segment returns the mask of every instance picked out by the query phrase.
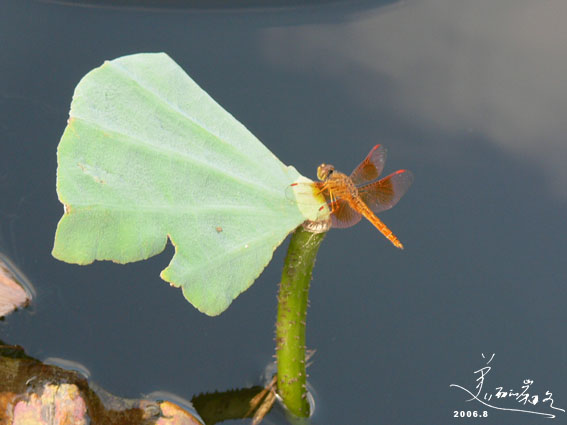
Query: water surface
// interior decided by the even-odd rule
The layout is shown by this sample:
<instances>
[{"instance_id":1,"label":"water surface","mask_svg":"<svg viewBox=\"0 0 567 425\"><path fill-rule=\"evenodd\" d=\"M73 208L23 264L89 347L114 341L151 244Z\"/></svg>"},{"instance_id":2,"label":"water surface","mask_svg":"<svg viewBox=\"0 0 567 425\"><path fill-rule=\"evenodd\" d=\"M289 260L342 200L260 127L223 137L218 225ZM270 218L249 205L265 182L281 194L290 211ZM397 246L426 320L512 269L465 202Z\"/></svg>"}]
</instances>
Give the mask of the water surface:
<instances>
[{"instance_id":1,"label":"water surface","mask_svg":"<svg viewBox=\"0 0 567 425\"><path fill-rule=\"evenodd\" d=\"M394 248L365 221L350 230L332 230L321 247L313 281L308 324L308 347L318 349L309 372L318 405L313 424L383 424L478 423L482 419L454 419L454 411L488 410L490 424L551 423L541 416L493 410L466 400L470 397L451 383L474 389L477 371L494 355L484 390L492 394L498 386L520 390L524 378L535 381L528 392L541 395L535 407L504 399L497 405L555 413L560 424L566 416L540 401L551 390L557 407L567 408L566 278L567 154L567 45L563 29L567 4L562 1L534 2L511 0L413 0L401 2L337 2L309 7L225 9L86 7L27 0L4 0L0 17L0 246L36 286L37 296L31 309L13 314L0 324L0 339L23 346L34 358L63 358L86 366L95 382L116 395L135 398L159 389L189 399L196 393L257 384L272 355L277 284L286 247L281 247L258 281L219 318L204 317L158 277L172 255L172 248L149 261L122 266L104 262L82 267L60 263L50 256L55 227L63 211L55 193L56 147L65 126L73 88L84 74L107 59L138 52L166 51L203 87L265 143L278 157L313 179L318 163L327 162L348 173L377 142L389 148L386 173L405 167L415 174L414 185L398 206L380 216L407 247L403 252Z\"/></svg>"}]
</instances>

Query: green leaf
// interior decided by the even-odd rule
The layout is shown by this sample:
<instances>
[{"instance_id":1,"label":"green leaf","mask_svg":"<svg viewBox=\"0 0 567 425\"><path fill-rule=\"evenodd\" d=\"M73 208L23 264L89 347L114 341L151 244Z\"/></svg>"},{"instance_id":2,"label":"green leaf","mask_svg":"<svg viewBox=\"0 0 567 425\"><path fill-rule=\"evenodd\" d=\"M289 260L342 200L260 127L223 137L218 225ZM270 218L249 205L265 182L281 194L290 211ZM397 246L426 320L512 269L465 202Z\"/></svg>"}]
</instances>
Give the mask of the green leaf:
<instances>
[{"instance_id":1,"label":"green leaf","mask_svg":"<svg viewBox=\"0 0 567 425\"><path fill-rule=\"evenodd\" d=\"M309 191L299 194L301 202L295 201L289 189L293 182L306 180L293 167L284 165L261 142L205 92L165 53L132 55L105 62L102 66L88 73L79 83L74 94L68 123L58 148L57 193L66 209L57 229L52 256L67 262L87 265L95 260L108 260L124 263L146 259L163 251L168 237L175 247L175 255L160 277L176 286L182 287L185 297L199 310L209 315L218 315L258 277L271 258L275 249L291 231L307 219L314 220L321 216L320 207L325 200Z\"/></svg>"}]
</instances>

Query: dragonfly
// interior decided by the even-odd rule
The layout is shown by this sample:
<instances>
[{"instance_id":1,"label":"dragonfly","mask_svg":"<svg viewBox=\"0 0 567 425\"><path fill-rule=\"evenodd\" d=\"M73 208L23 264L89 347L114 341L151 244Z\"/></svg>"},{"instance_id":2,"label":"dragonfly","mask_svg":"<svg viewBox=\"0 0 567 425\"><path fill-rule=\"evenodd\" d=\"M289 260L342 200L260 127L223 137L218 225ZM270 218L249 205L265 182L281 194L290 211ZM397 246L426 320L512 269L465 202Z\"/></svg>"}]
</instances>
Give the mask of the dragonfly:
<instances>
[{"instance_id":1,"label":"dragonfly","mask_svg":"<svg viewBox=\"0 0 567 425\"><path fill-rule=\"evenodd\" d=\"M413 174L407 170L399 170L381 179L377 180L383 170L385 164L387 151L382 145L375 145L364 160L359 164L349 176L335 169L333 165L322 163L317 170L317 178L321 181L314 183L323 195L331 211L331 227L340 228L348 228L359 222L363 216L367 219L397 248L404 249L403 245L393 233L375 214L393 208L407 191L413 181Z\"/></svg>"}]
</instances>

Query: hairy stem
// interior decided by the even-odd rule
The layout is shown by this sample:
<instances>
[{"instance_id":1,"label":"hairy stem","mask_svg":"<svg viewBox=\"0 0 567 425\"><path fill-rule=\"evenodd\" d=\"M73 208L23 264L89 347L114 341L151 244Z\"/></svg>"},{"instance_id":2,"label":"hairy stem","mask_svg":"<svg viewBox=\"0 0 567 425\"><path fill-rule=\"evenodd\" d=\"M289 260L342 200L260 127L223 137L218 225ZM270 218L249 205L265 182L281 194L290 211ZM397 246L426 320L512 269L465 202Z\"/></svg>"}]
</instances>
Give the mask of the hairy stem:
<instances>
[{"instance_id":1,"label":"hairy stem","mask_svg":"<svg viewBox=\"0 0 567 425\"><path fill-rule=\"evenodd\" d=\"M313 233L300 226L294 232L290 241L280 284L278 300L278 310L276 328L276 354L278 366L278 378L277 383L278 391L289 411L299 417L309 417L309 406L307 398L306 379L305 329L309 287L316 255L325 233Z\"/></svg>"}]
</instances>

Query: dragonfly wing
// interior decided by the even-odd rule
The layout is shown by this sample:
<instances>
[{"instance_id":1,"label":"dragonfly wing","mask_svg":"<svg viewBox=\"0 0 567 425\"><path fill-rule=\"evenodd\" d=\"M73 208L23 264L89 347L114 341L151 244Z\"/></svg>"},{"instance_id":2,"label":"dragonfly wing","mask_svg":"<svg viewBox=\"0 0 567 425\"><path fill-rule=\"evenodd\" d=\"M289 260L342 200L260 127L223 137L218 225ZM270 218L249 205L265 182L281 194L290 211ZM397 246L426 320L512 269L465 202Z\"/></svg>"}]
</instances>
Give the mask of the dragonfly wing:
<instances>
[{"instance_id":1,"label":"dragonfly wing","mask_svg":"<svg viewBox=\"0 0 567 425\"><path fill-rule=\"evenodd\" d=\"M358 188L358 192L359 196L374 213L378 213L391 208L396 204L407 191L413 181L413 177L412 173L406 170L399 170L377 181Z\"/></svg>"},{"instance_id":2,"label":"dragonfly wing","mask_svg":"<svg viewBox=\"0 0 567 425\"><path fill-rule=\"evenodd\" d=\"M367 156L355 169L350 176L355 185L362 184L376 179L381 173L384 167L387 151L382 145L376 145L371 150Z\"/></svg>"},{"instance_id":3,"label":"dragonfly wing","mask_svg":"<svg viewBox=\"0 0 567 425\"><path fill-rule=\"evenodd\" d=\"M329 205L332 211L331 217L332 223L331 227L338 228L347 228L353 226L361 220L362 215L352 208L350 206L345 200L340 199L336 199L333 203Z\"/></svg>"},{"instance_id":4,"label":"dragonfly wing","mask_svg":"<svg viewBox=\"0 0 567 425\"><path fill-rule=\"evenodd\" d=\"M329 209L332 211L331 216L331 227L338 228L346 228L356 225L361 219L362 215L352 208L350 206L347 201L340 198L335 198L331 201L328 191L323 189L325 183L321 182L315 182L314 186L319 189L327 202Z\"/></svg>"}]
</instances>

